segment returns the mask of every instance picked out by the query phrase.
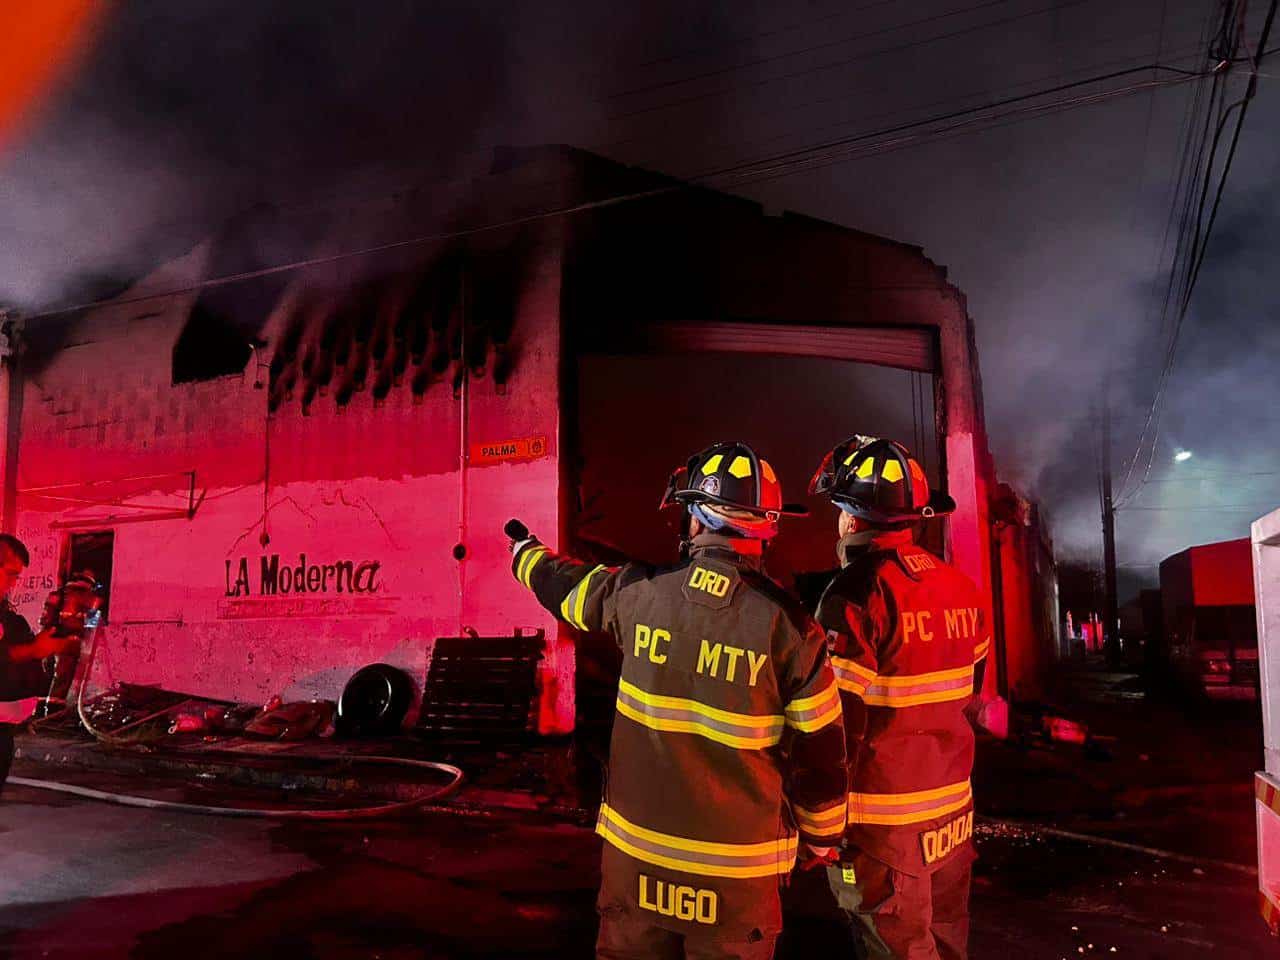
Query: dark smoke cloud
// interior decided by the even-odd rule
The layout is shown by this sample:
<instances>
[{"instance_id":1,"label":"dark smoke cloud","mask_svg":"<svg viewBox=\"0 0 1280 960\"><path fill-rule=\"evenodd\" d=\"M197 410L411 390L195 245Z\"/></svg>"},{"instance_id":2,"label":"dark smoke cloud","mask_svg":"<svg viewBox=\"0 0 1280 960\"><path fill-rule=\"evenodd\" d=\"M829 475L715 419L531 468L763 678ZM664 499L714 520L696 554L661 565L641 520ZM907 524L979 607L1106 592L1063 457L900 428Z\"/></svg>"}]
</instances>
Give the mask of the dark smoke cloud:
<instances>
[{"instance_id":1,"label":"dark smoke cloud","mask_svg":"<svg viewBox=\"0 0 1280 960\"><path fill-rule=\"evenodd\" d=\"M407 179L447 178L477 146L474 133L508 108L511 96L506 25L500 13L461 1L430 6L386 0L373 4L299 4L282 0L245 4L187 1L119 4L83 70L4 167L1 215L6 235L24 238L0 249L0 297L27 308L78 296L99 280L128 279L207 235L227 218L256 202L336 205Z\"/></svg>"},{"instance_id":2,"label":"dark smoke cloud","mask_svg":"<svg viewBox=\"0 0 1280 960\"><path fill-rule=\"evenodd\" d=\"M87 65L0 167L0 234L22 240L0 246L0 301L33 310L126 280L212 232L226 218L258 201L327 205L452 176L496 144L565 142L686 177L838 136L950 110L1194 49L1215 0L1070 0L1036 16L1045 5L932 0L922 3L610 3L563 0L539 4L381 2L228 4L190 1L119 4ZM940 141L745 188L771 210L788 208L924 246L966 293L977 324L992 443L1002 472L1047 503L1064 553L1091 556L1099 540L1090 408L1111 370L1119 463L1133 450L1158 371L1165 335L1149 307L1163 281L1156 266L1189 86ZM1276 82L1264 80L1185 337L1148 484L1131 505L1188 507L1275 500L1276 434L1264 357L1276 355L1274 300L1266 293L1278 212L1266 186L1275 177ZM1121 559L1143 565L1191 542L1243 534L1249 514L1136 509L1121 516ZM1176 444L1196 450L1192 462L1171 464Z\"/></svg>"}]
</instances>

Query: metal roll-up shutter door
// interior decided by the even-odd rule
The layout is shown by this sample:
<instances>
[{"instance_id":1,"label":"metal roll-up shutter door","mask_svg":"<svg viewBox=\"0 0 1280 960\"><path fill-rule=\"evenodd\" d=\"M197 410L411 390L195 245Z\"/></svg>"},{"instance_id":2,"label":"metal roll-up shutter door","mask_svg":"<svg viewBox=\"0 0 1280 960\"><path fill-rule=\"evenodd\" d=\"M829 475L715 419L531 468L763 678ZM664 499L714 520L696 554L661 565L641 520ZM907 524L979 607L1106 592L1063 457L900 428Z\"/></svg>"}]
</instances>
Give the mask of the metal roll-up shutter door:
<instances>
[{"instance_id":1,"label":"metal roll-up shutter door","mask_svg":"<svg viewBox=\"0 0 1280 960\"><path fill-rule=\"evenodd\" d=\"M875 364L920 372L933 373L937 371L936 331L928 328L871 326L833 327L754 323L699 323L695 324L655 324L644 327L641 334L648 349L660 352L731 352L830 358Z\"/></svg>"}]
</instances>

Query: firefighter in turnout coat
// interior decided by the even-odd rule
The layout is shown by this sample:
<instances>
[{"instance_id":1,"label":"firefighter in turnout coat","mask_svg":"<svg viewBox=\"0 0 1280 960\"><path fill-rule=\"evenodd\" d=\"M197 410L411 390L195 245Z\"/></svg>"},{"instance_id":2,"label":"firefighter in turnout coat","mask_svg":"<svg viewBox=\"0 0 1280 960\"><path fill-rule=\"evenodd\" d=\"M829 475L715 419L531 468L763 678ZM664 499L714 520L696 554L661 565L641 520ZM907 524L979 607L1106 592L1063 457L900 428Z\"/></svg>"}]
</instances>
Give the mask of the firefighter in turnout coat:
<instances>
[{"instance_id":1,"label":"firefighter in turnout coat","mask_svg":"<svg viewBox=\"0 0 1280 960\"><path fill-rule=\"evenodd\" d=\"M776 534L779 518L804 512L782 504L780 486L770 465L743 443L721 443L698 454L672 476L662 505L677 504L688 512L681 562L664 568L629 562L617 568L590 566L552 552L513 520L506 531L513 539L513 573L549 611L580 631L608 631L621 647L623 657L607 783L595 831L604 839L598 958L770 958L780 927L779 889L797 860L820 861L833 858L845 827L847 774L840 700L823 633L803 608L762 572L763 545Z\"/></svg>"},{"instance_id":2,"label":"firefighter in turnout coat","mask_svg":"<svg viewBox=\"0 0 1280 960\"><path fill-rule=\"evenodd\" d=\"M989 643L979 591L969 578L913 542L918 521L955 510L951 497L930 491L923 470L899 443L856 436L830 453L814 477L810 492L826 494L840 509L839 572L818 603L817 618L827 633L843 705L850 763L849 823L841 862L827 869L833 895L871 957L904 960L958 960L967 956L969 882L972 860L973 801L970 782L975 740L964 711L980 682Z\"/></svg>"}]
</instances>

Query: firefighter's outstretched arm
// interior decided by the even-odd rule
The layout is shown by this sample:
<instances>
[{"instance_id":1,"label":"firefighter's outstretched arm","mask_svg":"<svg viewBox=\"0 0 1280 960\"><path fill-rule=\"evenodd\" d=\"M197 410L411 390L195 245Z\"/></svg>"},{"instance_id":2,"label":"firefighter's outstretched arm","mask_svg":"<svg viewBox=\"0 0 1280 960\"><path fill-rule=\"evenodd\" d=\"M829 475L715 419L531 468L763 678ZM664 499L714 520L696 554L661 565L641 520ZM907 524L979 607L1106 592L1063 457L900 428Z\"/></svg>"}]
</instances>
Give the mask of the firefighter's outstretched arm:
<instances>
[{"instance_id":1,"label":"firefighter's outstretched arm","mask_svg":"<svg viewBox=\"0 0 1280 960\"><path fill-rule=\"evenodd\" d=\"M582 631L613 631L612 598L619 570L601 565L590 565L570 557L557 555L531 535L525 526L513 519L504 529L511 542L513 574L522 585L533 592L541 605L561 620Z\"/></svg>"},{"instance_id":2,"label":"firefighter's outstretched arm","mask_svg":"<svg viewBox=\"0 0 1280 960\"><path fill-rule=\"evenodd\" d=\"M790 759L786 789L802 842L814 848L833 848L839 845L846 826L848 788L844 729L840 697L821 629L811 621L802 629L787 625L793 635L779 664L779 683L784 696Z\"/></svg>"}]
</instances>

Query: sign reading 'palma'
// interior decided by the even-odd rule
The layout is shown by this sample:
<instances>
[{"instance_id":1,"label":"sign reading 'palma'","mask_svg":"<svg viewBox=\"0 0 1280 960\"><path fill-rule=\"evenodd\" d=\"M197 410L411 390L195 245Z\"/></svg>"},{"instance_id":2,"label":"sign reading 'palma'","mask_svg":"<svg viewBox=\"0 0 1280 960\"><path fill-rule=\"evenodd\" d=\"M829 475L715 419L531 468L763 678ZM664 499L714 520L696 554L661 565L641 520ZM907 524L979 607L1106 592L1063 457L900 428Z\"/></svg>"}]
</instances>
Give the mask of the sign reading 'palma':
<instances>
[{"instance_id":1,"label":"sign reading 'palma'","mask_svg":"<svg viewBox=\"0 0 1280 960\"><path fill-rule=\"evenodd\" d=\"M509 461L523 461L539 459L548 453L546 437L540 436L472 444L469 459L473 465L483 465Z\"/></svg>"}]
</instances>

